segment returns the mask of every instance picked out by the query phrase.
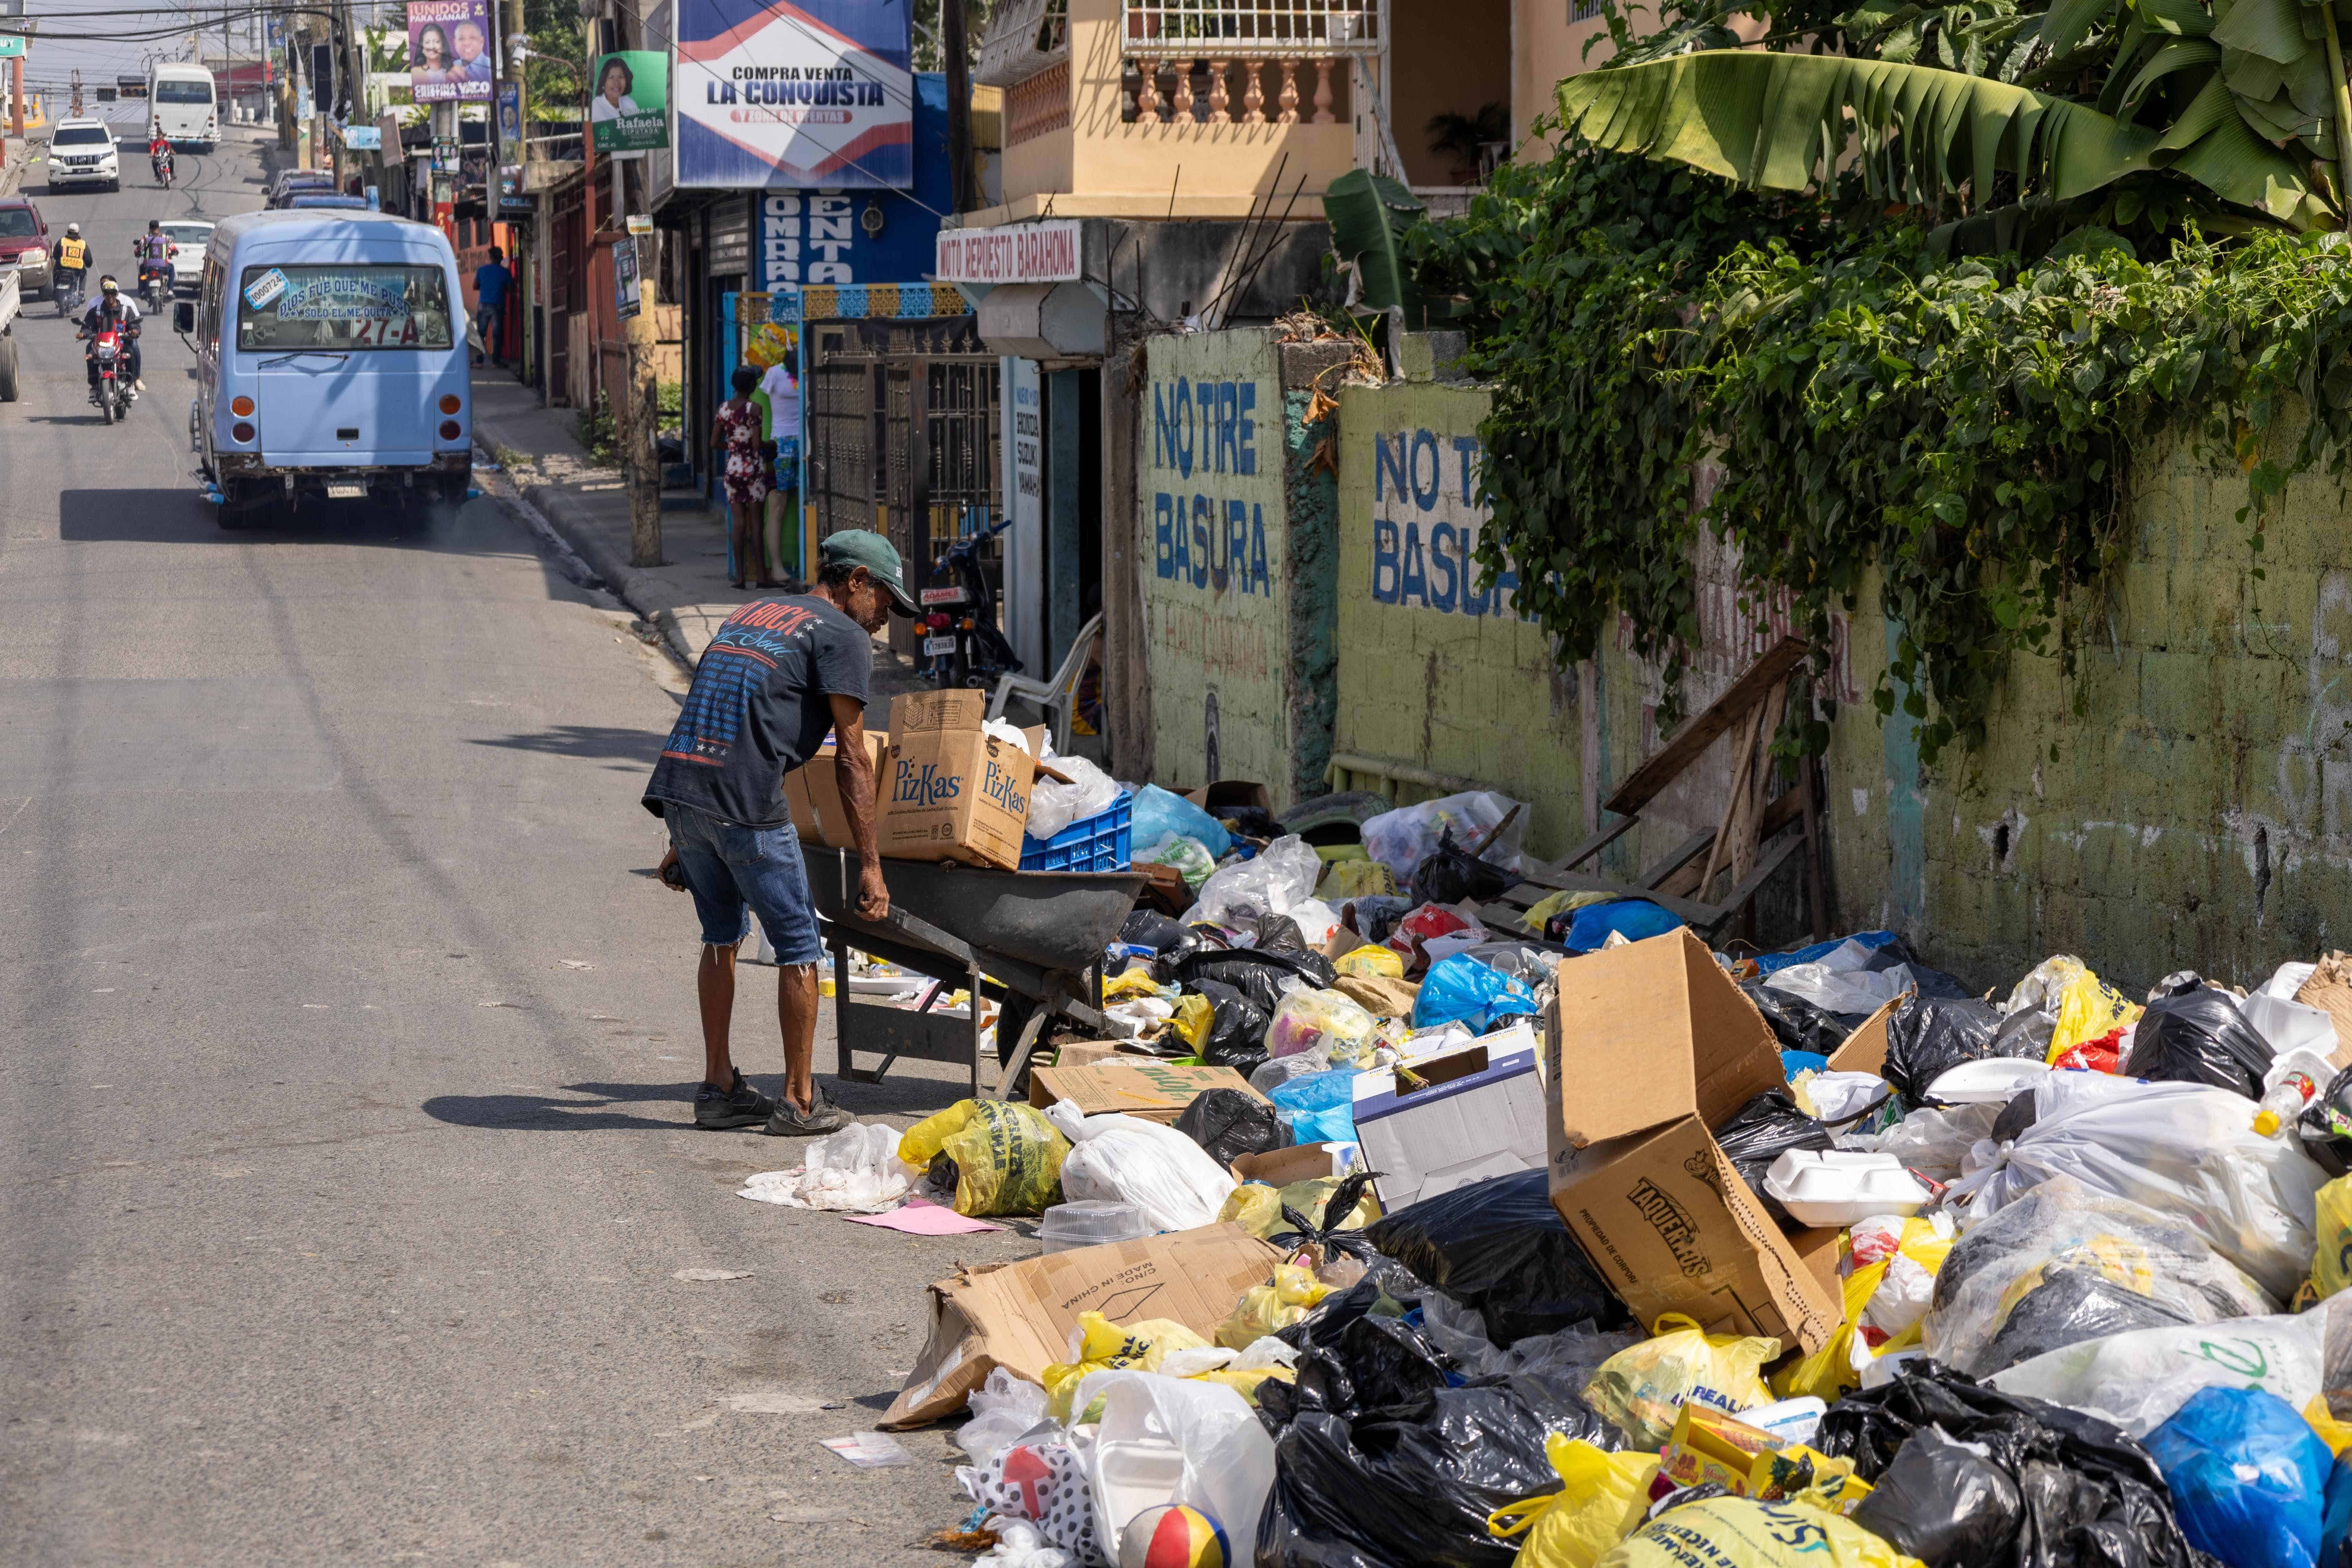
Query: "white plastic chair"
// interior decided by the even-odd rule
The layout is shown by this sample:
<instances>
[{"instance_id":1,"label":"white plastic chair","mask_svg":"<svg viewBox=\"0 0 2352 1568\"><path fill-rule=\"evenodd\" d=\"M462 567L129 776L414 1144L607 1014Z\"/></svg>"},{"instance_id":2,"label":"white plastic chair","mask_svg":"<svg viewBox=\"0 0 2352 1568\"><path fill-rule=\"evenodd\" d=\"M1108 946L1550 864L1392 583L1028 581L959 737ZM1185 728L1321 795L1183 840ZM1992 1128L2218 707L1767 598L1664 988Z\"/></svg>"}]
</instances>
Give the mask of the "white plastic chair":
<instances>
[{"instance_id":1,"label":"white plastic chair","mask_svg":"<svg viewBox=\"0 0 2352 1568\"><path fill-rule=\"evenodd\" d=\"M1009 701L1017 699L1033 703L1043 710L1052 730L1052 742L1057 752L1066 751L1069 742L1070 717L1076 691L1102 631L1103 618L1099 612L1083 625L1062 665L1048 680L1041 681L1011 673L1001 677L991 700L988 718L1002 718Z\"/></svg>"}]
</instances>

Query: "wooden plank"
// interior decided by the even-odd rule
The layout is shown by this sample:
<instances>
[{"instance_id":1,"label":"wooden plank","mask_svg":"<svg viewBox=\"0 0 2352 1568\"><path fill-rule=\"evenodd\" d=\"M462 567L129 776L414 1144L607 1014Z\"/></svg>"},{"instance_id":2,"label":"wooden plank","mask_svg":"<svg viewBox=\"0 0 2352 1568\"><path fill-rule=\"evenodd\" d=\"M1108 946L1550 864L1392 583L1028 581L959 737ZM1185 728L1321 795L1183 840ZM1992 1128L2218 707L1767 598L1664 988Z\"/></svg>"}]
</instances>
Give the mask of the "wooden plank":
<instances>
[{"instance_id":1,"label":"wooden plank","mask_svg":"<svg viewBox=\"0 0 2352 1568\"><path fill-rule=\"evenodd\" d=\"M1748 877L1731 890L1721 908L1722 916L1727 919L1739 910L1748 903L1773 872L1803 845L1804 839L1800 834L1782 840L1768 854L1760 859Z\"/></svg>"},{"instance_id":2,"label":"wooden plank","mask_svg":"<svg viewBox=\"0 0 2352 1568\"><path fill-rule=\"evenodd\" d=\"M1678 730L1674 736L1622 782L1603 804L1605 810L1626 814L1637 813L1692 764L1713 742L1743 718L1796 668L1808 652L1804 641L1792 637L1784 638L1753 662L1721 697Z\"/></svg>"},{"instance_id":3,"label":"wooden plank","mask_svg":"<svg viewBox=\"0 0 2352 1568\"><path fill-rule=\"evenodd\" d=\"M1615 822L1598 830L1561 859L1552 863L1555 868L1562 870L1571 869L1597 854L1613 841L1639 825L1638 816L1625 815Z\"/></svg>"},{"instance_id":4,"label":"wooden plank","mask_svg":"<svg viewBox=\"0 0 2352 1568\"><path fill-rule=\"evenodd\" d=\"M1641 875L1640 886L1654 889L1690 862L1711 848L1716 836L1713 829L1706 829L1693 835L1662 859Z\"/></svg>"},{"instance_id":5,"label":"wooden plank","mask_svg":"<svg viewBox=\"0 0 2352 1568\"><path fill-rule=\"evenodd\" d=\"M1515 907L1505 902L1497 901L1483 906L1480 910L1480 921L1491 930L1511 933L1532 933L1534 929L1526 922L1526 906Z\"/></svg>"}]
</instances>

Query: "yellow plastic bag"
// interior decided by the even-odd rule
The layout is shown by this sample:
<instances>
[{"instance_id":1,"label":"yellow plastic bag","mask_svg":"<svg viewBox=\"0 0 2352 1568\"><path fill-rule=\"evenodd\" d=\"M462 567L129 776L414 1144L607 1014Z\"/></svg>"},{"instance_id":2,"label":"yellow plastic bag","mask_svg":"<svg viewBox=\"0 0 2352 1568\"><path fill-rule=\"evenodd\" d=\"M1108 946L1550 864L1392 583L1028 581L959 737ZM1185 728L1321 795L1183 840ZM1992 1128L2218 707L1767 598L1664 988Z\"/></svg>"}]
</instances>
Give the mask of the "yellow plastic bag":
<instances>
[{"instance_id":1,"label":"yellow plastic bag","mask_svg":"<svg viewBox=\"0 0 2352 1568\"><path fill-rule=\"evenodd\" d=\"M1404 973L1404 958L1387 946L1375 944L1356 948L1333 962L1334 972L1339 975L1362 975L1367 977L1402 980Z\"/></svg>"},{"instance_id":2,"label":"yellow plastic bag","mask_svg":"<svg viewBox=\"0 0 2352 1568\"><path fill-rule=\"evenodd\" d=\"M2018 984L2011 994L2010 1006L2033 1005L2050 1008L2057 1021L2044 1060L2053 1063L2078 1046L2102 1037L2137 1020L2145 1010L2101 980L2079 958L2059 954L2044 961Z\"/></svg>"},{"instance_id":3,"label":"yellow plastic bag","mask_svg":"<svg viewBox=\"0 0 2352 1568\"><path fill-rule=\"evenodd\" d=\"M1221 1347L1242 1351L1261 1337L1271 1335L1301 1321L1333 1289L1318 1279L1310 1269L1294 1265L1276 1265L1269 1284L1250 1287L1242 1292L1233 1311L1216 1331L1215 1343Z\"/></svg>"},{"instance_id":4,"label":"yellow plastic bag","mask_svg":"<svg viewBox=\"0 0 2352 1568\"><path fill-rule=\"evenodd\" d=\"M1213 1021L1213 1003L1204 994L1189 994L1177 1002L1171 1022L1172 1028L1186 1046L1197 1052L1207 1038Z\"/></svg>"},{"instance_id":5,"label":"yellow plastic bag","mask_svg":"<svg viewBox=\"0 0 2352 1568\"><path fill-rule=\"evenodd\" d=\"M1397 891L1393 874L1387 864L1366 858L1336 859L1321 874L1314 894L1319 900L1335 906L1358 898L1394 895Z\"/></svg>"},{"instance_id":6,"label":"yellow plastic bag","mask_svg":"<svg viewBox=\"0 0 2352 1568\"><path fill-rule=\"evenodd\" d=\"M1244 1183L1225 1200L1217 1216L1217 1223L1235 1222L1262 1240L1296 1228L1281 1213L1286 1205L1320 1226L1324 1209L1340 1184L1339 1178L1323 1177L1296 1183L1278 1188L1258 1182ZM1357 1229L1372 1224L1383 1212L1368 1188L1354 1209L1340 1223L1339 1229Z\"/></svg>"},{"instance_id":7,"label":"yellow plastic bag","mask_svg":"<svg viewBox=\"0 0 2352 1568\"><path fill-rule=\"evenodd\" d=\"M1763 1503L1738 1497L1715 1497L1675 1508L1642 1528L1598 1560L1593 1568L1688 1568L1695 1563L1716 1563L1745 1568L1925 1568L1882 1538L1836 1514L1798 1503Z\"/></svg>"},{"instance_id":8,"label":"yellow plastic bag","mask_svg":"<svg viewBox=\"0 0 2352 1568\"><path fill-rule=\"evenodd\" d=\"M1734 1414L1771 1401L1773 1396L1759 1376L1760 1369L1781 1353L1778 1339L1706 1334L1692 1318L1670 1313L1658 1320L1653 1338L1621 1352L1601 1364L1583 1390L1586 1402L1624 1431L1636 1447L1657 1449L1670 1438L1680 1405L1689 1397Z\"/></svg>"},{"instance_id":9,"label":"yellow plastic bag","mask_svg":"<svg viewBox=\"0 0 2352 1568\"><path fill-rule=\"evenodd\" d=\"M1588 1568L1642 1522L1660 1458L1656 1454L1611 1453L1554 1432L1546 1438L1546 1454L1563 1484L1562 1490L1510 1504L1488 1515L1489 1535L1501 1540L1526 1533L1517 1560L1518 1568Z\"/></svg>"},{"instance_id":10,"label":"yellow plastic bag","mask_svg":"<svg viewBox=\"0 0 2352 1568\"><path fill-rule=\"evenodd\" d=\"M908 1165L923 1170L942 1154L956 1166L955 1210L969 1216L1038 1214L1059 1199L1061 1166L1069 1152L1068 1142L1040 1111L1025 1104L967 1099L918 1123L901 1137L898 1156Z\"/></svg>"},{"instance_id":11,"label":"yellow plastic bag","mask_svg":"<svg viewBox=\"0 0 2352 1568\"><path fill-rule=\"evenodd\" d=\"M1746 1495L1760 1501L1798 1504L1847 1516L1873 1488L1855 1474L1853 1461L1823 1454L1803 1445L1792 1443L1756 1457L1748 1475Z\"/></svg>"},{"instance_id":12,"label":"yellow plastic bag","mask_svg":"<svg viewBox=\"0 0 2352 1568\"><path fill-rule=\"evenodd\" d=\"M1114 1324L1099 1311L1086 1311L1079 1318L1077 1361L1045 1367L1040 1379L1048 1393L1048 1413L1060 1421L1069 1422L1072 1404L1078 1384L1087 1373L1125 1368L1157 1371L1165 1356L1176 1351L1211 1348L1195 1331L1171 1320L1146 1320L1129 1325Z\"/></svg>"},{"instance_id":13,"label":"yellow plastic bag","mask_svg":"<svg viewBox=\"0 0 2352 1568\"><path fill-rule=\"evenodd\" d=\"M1103 982L1103 994L1106 1001L1120 1001L1143 996L1161 996L1167 992L1153 979L1150 964L1139 964Z\"/></svg>"},{"instance_id":14,"label":"yellow plastic bag","mask_svg":"<svg viewBox=\"0 0 2352 1568\"><path fill-rule=\"evenodd\" d=\"M1877 1345L1872 1345L1863 1328L1864 1315L1899 1257L1916 1284L1922 1273L1931 1279L1939 1270L1955 1240L1927 1219L1901 1218L1898 1231L1889 1231L1885 1221L1864 1222L1845 1238L1844 1315L1842 1325L1822 1349L1775 1377L1772 1387L1780 1398L1816 1396L1833 1404L1844 1394L1861 1386L1861 1370L1879 1356L1916 1344L1921 1337L1918 1318ZM1916 1294L1911 1298L1915 1313L1924 1315L1924 1299ZM1897 1242L1893 1254L1886 1249L1889 1239Z\"/></svg>"},{"instance_id":15,"label":"yellow plastic bag","mask_svg":"<svg viewBox=\"0 0 2352 1568\"><path fill-rule=\"evenodd\" d=\"M2315 1228L2316 1240L2308 1283L2315 1300L2324 1300L2352 1285L2352 1175L2333 1179L2321 1187L2316 1194Z\"/></svg>"},{"instance_id":16,"label":"yellow plastic bag","mask_svg":"<svg viewBox=\"0 0 2352 1568\"><path fill-rule=\"evenodd\" d=\"M2324 1394L2314 1395L2302 1411L2304 1417L2334 1455L2340 1457L2352 1446L2352 1425L2335 1419Z\"/></svg>"}]
</instances>

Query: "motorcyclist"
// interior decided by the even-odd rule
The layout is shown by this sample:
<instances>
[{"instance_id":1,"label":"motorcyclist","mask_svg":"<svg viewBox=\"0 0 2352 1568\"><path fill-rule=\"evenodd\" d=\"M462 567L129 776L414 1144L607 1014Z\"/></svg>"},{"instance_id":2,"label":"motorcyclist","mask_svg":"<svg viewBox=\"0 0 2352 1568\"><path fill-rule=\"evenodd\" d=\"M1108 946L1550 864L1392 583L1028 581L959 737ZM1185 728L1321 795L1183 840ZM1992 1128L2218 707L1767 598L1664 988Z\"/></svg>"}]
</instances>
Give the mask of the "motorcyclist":
<instances>
[{"instance_id":1,"label":"motorcyclist","mask_svg":"<svg viewBox=\"0 0 2352 1568\"><path fill-rule=\"evenodd\" d=\"M150 274L163 273L168 286L173 279L169 259L171 247L168 239L160 230L160 220L151 219L145 235L133 241L133 257L137 262L140 286L143 289Z\"/></svg>"},{"instance_id":2,"label":"motorcyclist","mask_svg":"<svg viewBox=\"0 0 2352 1568\"><path fill-rule=\"evenodd\" d=\"M157 129L152 132L149 148L152 167L159 183L168 184L171 174L173 152L171 142Z\"/></svg>"},{"instance_id":3,"label":"motorcyclist","mask_svg":"<svg viewBox=\"0 0 2352 1568\"><path fill-rule=\"evenodd\" d=\"M100 295L89 305L82 317L80 337L91 341L110 324L120 331L127 362L122 372L129 379L130 397L134 401L144 386L141 379L140 312L133 300L120 291L119 283L110 274L100 279ZM94 351L85 351L91 400L96 403L99 375Z\"/></svg>"},{"instance_id":4,"label":"motorcyclist","mask_svg":"<svg viewBox=\"0 0 2352 1568\"><path fill-rule=\"evenodd\" d=\"M63 236L53 247L51 256L53 288L61 292L82 287L90 258L89 244L82 237L79 223L68 223Z\"/></svg>"}]
</instances>

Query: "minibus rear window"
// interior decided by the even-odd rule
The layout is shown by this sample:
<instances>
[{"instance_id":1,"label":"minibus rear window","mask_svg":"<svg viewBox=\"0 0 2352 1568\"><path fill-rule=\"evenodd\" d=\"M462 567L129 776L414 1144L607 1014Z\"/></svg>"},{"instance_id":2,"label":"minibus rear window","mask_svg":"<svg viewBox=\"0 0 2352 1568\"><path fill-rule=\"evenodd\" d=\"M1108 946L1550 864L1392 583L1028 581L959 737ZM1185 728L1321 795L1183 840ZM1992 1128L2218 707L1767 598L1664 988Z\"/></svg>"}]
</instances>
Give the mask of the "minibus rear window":
<instances>
[{"instance_id":1,"label":"minibus rear window","mask_svg":"<svg viewBox=\"0 0 2352 1568\"><path fill-rule=\"evenodd\" d=\"M245 268L238 290L236 343L240 351L309 350L448 350L452 345L452 321L444 273L433 266L260 266Z\"/></svg>"}]
</instances>

